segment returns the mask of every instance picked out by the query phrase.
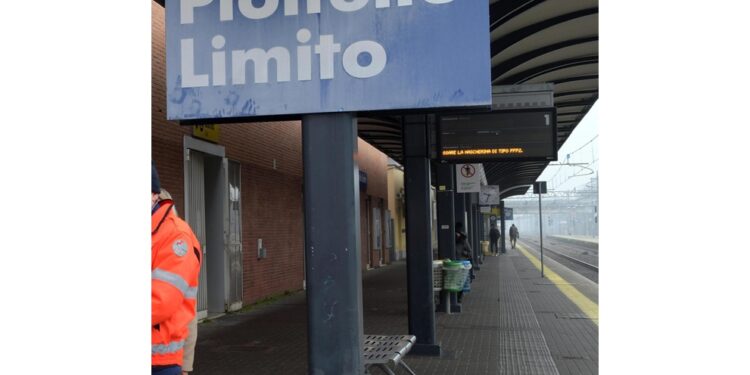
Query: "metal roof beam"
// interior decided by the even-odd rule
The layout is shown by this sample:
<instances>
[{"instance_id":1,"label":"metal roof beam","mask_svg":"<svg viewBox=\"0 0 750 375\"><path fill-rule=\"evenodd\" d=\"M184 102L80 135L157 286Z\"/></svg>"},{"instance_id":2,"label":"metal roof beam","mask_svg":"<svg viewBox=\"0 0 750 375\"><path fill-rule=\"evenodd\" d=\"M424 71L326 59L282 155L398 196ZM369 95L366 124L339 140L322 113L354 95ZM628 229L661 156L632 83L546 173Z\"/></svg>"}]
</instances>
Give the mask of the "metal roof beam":
<instances>
[{"instance_id":1,"label":"metal roof beam","mask_svg":"<svg viewBox=\"0 0 750 375\"><path fill-rule=\"evenodd\" d=\"M593 89L591 90L583 90L571 91L555 93L553 97L557 98L565 96L579 95L590 94L598 94L598 89Z\"/></svg>"},{"instance_id":2,"label":"metal roof beam","mask_svg":"<svg viewBox=\"0 0 750 375\"><path fill-rule=\"evenodd\" d=\"M597 96L594 97L589 99L585 99L574 101L559 102L555 102L555 107L559 108L570 107L586 106L594 104L598 98ZM558 114L559 117L562 114Z\"/></svg>"},{"instance_id":3,"label":"metal roof beam","mask_svg":"<svg viewBox=\"0 0 750 375\"><path fill-rule=\"evenodd\" d=\"M558 84L586 80L598 80L598 74L596 75L588 75L580 76L568 77L555 80L552 80L551 83Z\"/></svg>"},{"instance_id":4,"label":"metal roof beam","mask_svg":"<svg viewBox=\"0 0 750 375\"><path fill-rule=\"evenodd\" d=\"M490 31L494 30L512 18L541 3L545 0L502 0L490 5Z\"/></svg>"},{"instance_id":5,"label":"metal roof beam","mask_svg":"<svg viewBox=\"0 0 750 375\"><path fill-rule=\"evenodd\" d=\"M506 60L494 67L492 67L492 77L498 77L505 73L522 64L542 55L565 48L577 45L598 41L598 36L591 36L593 37L578 38L564 41L539 48Z\"/></svg>"},{"instance_id":6,"label":"metal roof beam","mask_svg":"<svg viewBox=\"0 0 750 375\"><path fill-rule=\"evenodd\" d=\"M588 56L582 57L561 60L546 64L520 72L496 82L500 76L493 76L492 79L493 84L505 84L509 85L516 84L521 84L537 76L561 69L577 66L593 64L598 64L598 56Z\"/></svg>"},{"instance_id":7,"label":"metal roof beam","mask_svg":"<svg viewBox=\"0 0 750 375\"><path fill-rule=\"evenodd\" d=\"M592 15L598 13L598 7L594 7L566 14L548 19L528 26L510 33L499 39L491 43L491 56L495 56L507 48L525 38L546 29L571 20Z\"/></svg>"},{"instance_id":8,"label":"metal roof beam","mask_svg":"<svg viewBox=\"0 0 750 375\"><path fill-rule=\"evenodd\" d=\"M381 138L388 139L395 139L392 137L398 137L396 138L401 139L403 138L401 134L389 133L385 132L373 131L375 132L368 131L364 131L360 130L357 134L361 137L367 137L377 139L383 137Z\"/></svg>"}]
</instances>

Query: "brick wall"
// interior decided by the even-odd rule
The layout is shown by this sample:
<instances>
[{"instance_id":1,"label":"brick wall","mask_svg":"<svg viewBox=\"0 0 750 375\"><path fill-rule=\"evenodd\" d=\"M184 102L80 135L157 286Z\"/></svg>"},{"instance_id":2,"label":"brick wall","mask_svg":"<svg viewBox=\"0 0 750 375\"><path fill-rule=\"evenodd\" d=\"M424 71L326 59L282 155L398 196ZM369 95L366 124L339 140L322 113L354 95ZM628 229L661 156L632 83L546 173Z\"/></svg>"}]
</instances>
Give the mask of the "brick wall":
<instances>
[{"instance_id":1,"label":"brick wall","mask_svg":"<svg viewBox=\"0 0 750 375\"><path fill-rule=\"evenodd\" d=\"M361 247L360 245L361 261L361 269L364 270L367 268L369 257L369 239L368 224L369 226L368 216L367 203L366 205L367 196L365 191L360 191L360 239Z\"/></svg>"},{"instance_id":2,"label":"brick wall","mask_svg":"<svg viewBox=\"0 0 750 375\"><path fill-rule=\"evenodd\" d=\"M243 303L249 304L271 295L301 288L303 277L304 242L301 127L299 121L220 125L220 145L225 147L226 158L241 163L243 270ZM180 215L184 215L184 181L183 136L192 134L192 128L180 126L175 122L166 121L166 103L168 92L165 82L166 68L164 26L164 8L152 1L152 157L158 168L163 187L171 192ZM360 168L368 174L368 192L361 192L363 198L370 194L375 205L381 198L387 202L386 156L360 139L357 158ZM267 258L257 259L257 241L263 238L263 245L267 250ZM363 265L368 259L363 256Z\"/></svg>"},{"instance_id":3,"label":"brick wall","mask_svg":"<svg viewBox=\"0 0 750 375\"><path fill-rule=\"evenodd\" d=\"M384 209L387 208L388 197L387 186L387 156L360 138L358 141L358 152L355 158L358 164L359 168L367 174L367 191L360 191L361 248L362 266L365 270L369 260L373 267L377 267L379 263L380 252L384 250L385 244L385 232ZM367 225L373 228L372 217L372 208L379 207L381 215L381 250L368 251L372 243L371 235L368 231ZM370 210L367 210L366 200L370 199ZM388 263L388 258L384 258L384 263Z\"/></svg>"},{"instance_id":4,"label":"brick wall","mask_svg":"<svg viewBox=\"0 0 750 375\"><path fill-rule=\"evenodd\" d=\"M387 201L387 156L362 139L358 139L358 152L355 158L361 170L366 172L368 176L367 194L371 196L381 198Z\"/></svg>"},{"instance_id":5,"label":"brick wall","mask_svg":"<svg viewBox=\"0 0 750 375\"><path fill-rule=\"evenodd\" d=\"M300 124L296 122L276 122L274 123L236 124L220 126L220 145L224 146L227 158L241 163L243 270L243 303L249 304L267 296L290 290L301 290L303 277L304 230L303 225L301 139ZM179 212L184 215L184 181L183 136L192 134L192 129L166 120L166 100L167 96L166 79L164 21L164 9L152 1L152 157L159 171L162 185L172 194ZM262 238L268 256L263 259L257 259L257 238Z\"/></svg>"},{"instance_id":6,"label":"brick wall","mask_svg":"<svg viewBox=\"0 0 750 375\"><path fill-rule=\"evenodd\" d=\"M405 218L402 214L403 212L403 208L401 208L401 203L397 201L397 194L403 189L404 185L403 179L404 175L403 171L399 167L393 166L388 168L389 204L394 221L394 245L397 251L405 251L405 235L403 231L405 228Z\"/></svg>"},{"instance_id":7,"label":"brick wall","mask_svg":"<svg viewBox=\"0 0 750 375\"><path fill-rule=\"evenodd\" d=\"M301 177L283 174L276 171L260 168L251 165L243 164L242 173L243 244L244 250L243 259L244 272L243 277L243 300L247 303L254 302L267 296L289 290L302 289L304 248L304 231L302 189ZM257 241L260 237L263 241L263 245L267 251L267 258L257 259Z\"/></svg>"},{"instance_id":8,"label":"brick wall","mask_svg":"<svg viewBox=\"0 0 750 375\"><path fill-rule=\"evenodd\" d=\"M184 189L182 143L183 134L189 134L190 129L181 127L175 123L166 121L166 86L165 81L166 69L164 8L152 1L152 95L152 157L158 169L162 186L170 192L181 215L184 213Z\"/></svg>"}]
</instances>

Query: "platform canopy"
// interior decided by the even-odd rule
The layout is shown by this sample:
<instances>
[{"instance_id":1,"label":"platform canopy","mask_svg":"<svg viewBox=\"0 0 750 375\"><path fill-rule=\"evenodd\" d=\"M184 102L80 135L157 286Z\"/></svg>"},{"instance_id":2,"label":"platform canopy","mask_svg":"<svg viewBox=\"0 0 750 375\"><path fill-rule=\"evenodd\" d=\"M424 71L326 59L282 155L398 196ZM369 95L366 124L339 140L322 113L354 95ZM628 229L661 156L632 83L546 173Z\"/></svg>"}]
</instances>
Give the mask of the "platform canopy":
<instances>
[{"instance_id":1,"label":"platform canopy","mask_svg":"<svg viewBox=\"0 0 750 375\"><path fill-rule=\"evenodd\" d=\"M558 137L558 150L598 99L598 0L489 0L491 75L493 85L504 85L546 83L554 83L554 96L557 113ZM525 194L529 187L539 176L550 162L511 162L483 163L488 185L499 185L502 198L514 195ZM358 135L399 163L403 163L402 126L400 116L373 116L362 114L358 118ZM163 6L164 1L154 0Z\"/></svg>"},{"instance_id":2,"label":"platform canopy","mask_svg":"<svg viewBox=\"0 0 750 375\"><path fill-rule=\"evenodd\" d=\"M554 97L557 110L558 138L558 149L564 143L598 98L598 0L569 1L559 0L489 0L490 16L492 85L503 85L546 83L554 83ZM529 187L539 176L550 162L511 162L483 163L489 185L499 185L503 198L514 195L525 194ZM386 117L360 117L359 122L359 136L397 161L403 162L401 123L398 119Z\"/></svg>"}]
</instances>

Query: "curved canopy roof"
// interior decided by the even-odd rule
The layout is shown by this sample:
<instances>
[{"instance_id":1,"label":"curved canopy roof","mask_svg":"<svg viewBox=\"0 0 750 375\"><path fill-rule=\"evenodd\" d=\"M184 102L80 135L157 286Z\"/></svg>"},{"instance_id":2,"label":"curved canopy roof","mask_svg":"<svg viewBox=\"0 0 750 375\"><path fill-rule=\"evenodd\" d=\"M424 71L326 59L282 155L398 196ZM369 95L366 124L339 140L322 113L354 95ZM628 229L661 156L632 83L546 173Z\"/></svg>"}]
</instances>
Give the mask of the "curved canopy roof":
<instances>
[{"instance_id":1,"label":"curved canopy roof","mask_svg":"<svg viewBox=\"0 0 750 375\"><path fill-rule=\"evenodd\" d=\"M558 138L558 148L564 143L598 98L598 0L567 1L563 0L489 0L490 24L491 76L493 85L503 85L545 83L554 83L555 106L557 110ZM498 185L504 198L512 195L525 194L529 187L545 169L549 162L499 162L483 164L489 185ZM398 118L359 118L359 136L364 139L397 161L403 162L402 137L401 126Z\"/></svg>"},{"instance_id":2,"label":"curved canopy roof","mask_svg":"<svg viewBox=\"0 0 750 375\"><path fill-rule=\"evenodd\" d=\"M489 0L490 27L491 77L493 85L503 85L545 83L554 83L554 92L558 129L558 148L564 143L598 98L598 0ZM550 162L499 162L483 164L489 185L498 185L504 197L525 193ZM394 159L403 163L402 127L400 118L391 116L375 117L359 117L358 122L359 136ZM154 0L162 5L164 1Z\"/></svg>"}]
</instances>

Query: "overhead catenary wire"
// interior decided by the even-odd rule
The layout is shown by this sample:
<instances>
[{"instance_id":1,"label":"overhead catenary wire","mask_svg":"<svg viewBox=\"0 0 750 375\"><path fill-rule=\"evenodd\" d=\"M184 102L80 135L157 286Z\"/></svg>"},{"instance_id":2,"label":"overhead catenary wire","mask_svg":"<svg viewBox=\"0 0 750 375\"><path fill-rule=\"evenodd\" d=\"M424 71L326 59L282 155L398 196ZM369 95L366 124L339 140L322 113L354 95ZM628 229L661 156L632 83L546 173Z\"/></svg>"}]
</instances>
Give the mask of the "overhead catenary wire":
<instances>
[{"instance_id":1,"label":"overhead catenary wire","mask_svg":"<svg viewBox=\"0 0 750 375\"><path fill-rule=\"evenodd\" d=\"M568 153L568 155L572 155L579 151L592 142L597 138L598 138L598 134L595 135L595 136L583 145L579 147L579 148L572 152Z\"/></svg>"},{"instance_id":2,"label":"overhead catenary wire","mask_svg":"<svg viewBox=\"0 0 750 375\"><path fill-rule=\"evenodd\" d=\"M570 157L590 144L598 138L598 133L589 140L578 148L571 152L566 154L566 159L565 163L555 164L549 166L561 166L559 167L568 166L574 166L570 164ZM556 189L560 186L564 184L572 178L582 176L577 174L569 175L561 182L558 183L556 179L560 172L564 168L559 168L555 173L550 180L551 180L552 189ZM592 161L585 164L587 166L599 160L597 159Z\"/></svg>"}]
</instances>

